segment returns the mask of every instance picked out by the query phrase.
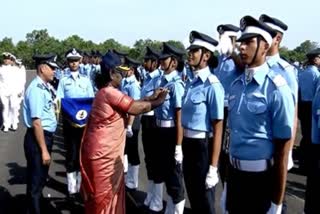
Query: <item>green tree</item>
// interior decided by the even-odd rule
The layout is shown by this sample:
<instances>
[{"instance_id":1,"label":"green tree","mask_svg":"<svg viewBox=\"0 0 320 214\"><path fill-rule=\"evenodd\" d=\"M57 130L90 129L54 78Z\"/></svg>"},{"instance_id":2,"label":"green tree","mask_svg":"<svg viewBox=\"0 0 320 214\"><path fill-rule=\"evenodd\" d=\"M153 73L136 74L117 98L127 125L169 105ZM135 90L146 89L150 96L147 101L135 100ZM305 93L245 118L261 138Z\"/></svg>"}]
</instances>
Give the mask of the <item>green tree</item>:
<instances>
[{"instance_id":1,"label":"green tree","mask_svg":"<svg viewBox=\"0 0 320 214\"><path fill-rule=\"evenodd\" d=\"M4 37L6 38L3 38L0 42L0 53L7 52L11 52L9 53L15 54L15 47L13 43L12 38Z\"/></svg>"},{"instance_id":2,"label":"green tree","mask_svg":"<svg viewBox=\"0 0 320 214\"><path fill-rule=\"evenodd\" d=\"M24 41L19 41L16 46L16 51L17 57L22 59L24 65L28 68L32 68L34 67L34 63L32 59L33 51L32 47L28 42Z\"/></svg>"},{"instance_id":3,"label":"green tree","mask_svg":"<svg viewBox=\"0 0 320 214\"><path fill-rule=\"evenodd\" d=\"M308 40L307 40L303 42L293 50L297 52L305 55L306 54L312 50L318 48L318 44L319 43L315 42Z\"/></svg>"}]
</instances>

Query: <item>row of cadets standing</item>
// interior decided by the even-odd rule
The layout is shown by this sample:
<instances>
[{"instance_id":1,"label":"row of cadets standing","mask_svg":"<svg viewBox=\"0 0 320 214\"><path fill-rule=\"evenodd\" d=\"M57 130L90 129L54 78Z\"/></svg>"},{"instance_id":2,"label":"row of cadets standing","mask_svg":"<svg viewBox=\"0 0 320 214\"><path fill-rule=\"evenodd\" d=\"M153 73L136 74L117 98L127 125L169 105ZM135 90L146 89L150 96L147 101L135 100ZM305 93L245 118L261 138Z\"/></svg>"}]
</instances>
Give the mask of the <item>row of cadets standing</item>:
<instances>
[{"instance_id":1,"label":"row of cadets standing","mask_svg":"<svg viewBox=\"0 0 320 214\"><path fill-rule=\"evenodd\" d=\"M125 161L124 168L125 172L127 172L125 179L126 186L129 190L133 190L138 188L139 170L140 161L138 147L138 137L140 129L140 116L136 116L128 114L126 124L126 139L125 150L124 163ZM124 65L130 68L125 77L122 81L121 91L125 94L130 97L134 100L140 100L141 96L141 90L140 85L136 77L137 70L136 69L140 63L137 61L126 56L125 55ZM127 169L125 168L127 164Z\"/></svg>"},{"instance_id":2,"label":"row of cadets standing","mask_svg":"<svg viewBox=\"0 0 320 214\"><path fill-rule=\"evenodd\" d=\"M307 65L305 69L298 74L299 86L299 101L298 112L299 112L298 116L300 120L302 138L300 142L299 153L299 162L300 168L302 172L306 172L306 161L308 158L308 147L312 141L311 137L312 123L312 101L314 97L318 81L320 74L318 69L320 63L317 59L318 55L318 49L310 51L306 56L307 58Z\"/></svg>"},{"instance_id":3,"label":"row of cadets standing","mask_svg":"<svg viewBox=\"0 0 320 214\"><path fill-rule=\"evenodd\" d=\"M23 105L23 117L27 130L24 139L24 150L27 163L26 182L27 183L26 194L27 214L37 214L44 213L44 211L40 209L41 203L42 191L45 185L48 175L49 166L51 161L51 151L53 143L53 135L57 126L57 119L55 115L55 106L54 102L55 98L55 94L52 89L52 86L48 83L53 80L54 74L54 69L58 68L58 67L55 61L55 55L51 54L47 55L37 55L32 57L36 61L37 75L32 81L26 90Z\"/></svg>"},{"instance_id":4,"label":"row of cadets standing","mask_svg":"<svg viewBox=\"0 0 320 214\"><path fill-rule=\"evenodd\" d=\"M290 143L293 132L295 109L294 100L290 89L285 79L278 72L271 69L266 61L266 56L276 32L266 24L257 20L250 16L245 16L240 20L241 36L237 41L241 43L240 48L240 56L245 66L245 71L231 85L228 105L229 115L228 121L230 126L231 133L230 138L230 168L227 178L227 202L226 206L229 213L280 213L282 208L282 203L285 191L288 155L291 145Z\"/></svg>"},{"instance_id":5,"label":"row of cadets standing","mask_svg":"<svg viewBox=\"0 0 320 214\"><path fill-rule=\"evenodd\" d=\"M161 193L161 191L156 191L157 189L162 188L162 184L158 182L156 185L156 176L155 172L156 168L156 153L158 152L154 146L154 142L156 131L156 119L153 110L145 113L141 116L142 142L145 156L144 160L145 160L148 182L147 192L147 196L143 204L153 211L158 211L162 209L162 195L156 193ZM156 80L162 75L162 71L159 68L159 63L158 59L160 55L159 53L150 47L146 47L146 53L144 57L144 68L146 72L143 82L141 92L141 98L152 96L157 87L156 86Z\"/></svg>"},{"instance_id":6,"label":"row of cadets standing","mask_svg":"<svg viewBox=\"0 0 320 214\"><path fill-rule=\"evenodd\" d=\"M64 142L66 149L66 164L69 199L73 200L76 199L80 190L81 180L80 168L79 163L79 157L80 145L84 129L84 126L76 126L69 118L68 120L67 114L63 111L63 130ZM66 98L83 98L94 97L94 93L92 85L90 79L85 76L79 72L79 64L82 57L74 47L65 54L68 64L70 72L62 78L59 82L57 93L57 97L61 99Z\"/></svg>"},{"instance_id":7,"label":"row of cadets standing","mask_svg":"<svg viewBox=\"0 0 320 214\"><path fill-rule=\"evenodd\" d=\"M21 102L23 98L24 89L26 80L26 71L24 66L18 66L21 60L17 59L14 55L8 52L2 53L3 59L3 65L0 66L0 97L3 108L2 110L3 126L2 128L4 132L8 132L9 130L16 131L18 127L19 119L19 111Z\"/></svg>"},{"instance_id":8,"label":"row of cadets standing","mask_svg":"<svg viewBox=\"0 0 320 214\"><path fill-rule=\"evenodd\" d=\"M309 214L316 213L320 213L320 207L318 199L320 194L320 187L319 183L320 173L320 166L319 164L320 160L319 156L320 148L320 105L320 90L319 73L318 69L320 66L320 49L318 48L311 51L306 55L308 60L308 65L306 69L300 73L299 81L302 81L300 86L301 88L301 97L302 95L302 88L304 93L304 98L306 98L312 94L312 90L314 90L314 97L312 103L312 118L311 116L312 124L312 133L310 142L304 142L304 147L305 169L307 177L305 202L304 213ZM310 126L306 122L308 118L309 112L304 108L304 112L301 113L301 117L304 118L305 124L305 128ZM304 101L304 103L306 108L308 101ZM309 87L305 86L307 83ZM306 132L304 136L302 137L306 137Z\"/></svg>"},{"instance_id":9,"label":"row of cadets standing","mask_svg":"<svg viewBox=\"0 0 320 214\"><path fill-rule=\"evenodd\" d=\"M224 108L224 90L222 85L216 76L210 72L215 63L214 55L215 47L219 44L216 40L204 34L194 31L190 32L190 47L188 47L188 64L192 69L194 78L186 86L186 91L183 98L182 109L183 143L182 142L183 158L183 171L185 184L191 207L194 213L215 213L214 203L215 201L215 186L219 181L217 169L222 135Z\"/></svg>"},{"instance_id":10,"label":"row of cadets standing","mask_svg":"<svg viewBox=\"0 0 320 214\"><path fill-rule=\"evenodd\" d=\"M153 192L153 199L158 211L162 210L162 199L163 183L165 183L168 195L167 207L166 208L165 213L183 213L185 201L184 192L182 166L182 150L181 146L183 134L181 122L181 117L182 97L184 93L184 84L178 72L178 71L182 71L184 65L183 60L184 50L181 50L167 43L163 43L162 51L159 58L161 69L164 73L155 80L157 87L167 88L169 92L162 105L155 109L156 125L157 127L154 139L154 147L157 152L155 155L154 172L154 180L155 184Z\"/></svg>"},{"instance_id":11,"label":"row of cadets standing","mask_svg":"<svg viewBox=\"0 0 320 214\"><path fill-rule=\"evenodd\" d=\"M231 24L223 24L216 27L219 34L219 43L218 47L219 53L218 62L218 66L215 68L213 73L217 76L223 87L225 92L224 105L223 135L222 136L221 152L219 160L219 173L222 183L224 184L227 171L227 167L229 160L228 148L229 140L229 135L228 137L229 129L227 124L228 112L228 105L229 91L231 84L241 73L242 69L238 68L236 62L238 57L236 45L236 41L237 35L240 30L240 28Z\"/></svg>"}]
</instances>

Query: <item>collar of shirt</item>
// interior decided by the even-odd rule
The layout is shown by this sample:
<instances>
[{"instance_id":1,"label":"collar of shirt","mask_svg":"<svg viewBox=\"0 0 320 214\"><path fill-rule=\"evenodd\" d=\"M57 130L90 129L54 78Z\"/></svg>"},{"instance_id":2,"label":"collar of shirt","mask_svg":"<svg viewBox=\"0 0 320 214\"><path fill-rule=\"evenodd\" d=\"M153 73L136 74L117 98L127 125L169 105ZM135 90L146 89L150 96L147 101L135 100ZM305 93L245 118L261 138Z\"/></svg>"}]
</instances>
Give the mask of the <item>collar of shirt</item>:
<instances>
[{"instance_id":1,"label":"collar of shirt","mask_svg":"<svg viewBox=\"0 0 320 214\"><path fill-rule=\"evenodd\" d=\"M312 71L310 70L314 71L319 72L318 66L317 68L315 65L309 65L306 70L308 70Z\"/></svg>"},{"instance_id":2,"label":"collar of shirt","mask_svg":"<svg viewBox=\"0 0 320 214\"><path fill-rule=\"evenodd\" d=\"M164 74L163 76L166 81L168 82L172 81L174 77L178 75L178 72L175 70L173 71L172 72L168 74Z\"/></svg>"},{"instance_id":3,"label":"collar of shirt","mask_svg":"<svg viewBox=\"0 0 320 214\"><path fill-rule=\"evenodd\" d=\"M69 77L72 77L75 81L75 79L80 77L79 72L80 71L70 71Z\"/></svg>"},{"instance_id":4,"label":"collar of shirt","mask_svg":"<svg viewBox=\"0 0 320 214\"><path fill-rule=\"evenodd\" d=\"M45 83L41 78L41 77L37 75L37 77L36 78L38 83L42 85L48 90L50 91L50 88L49 83Z\"/></svg>"},{"instance_id":5,"label":"collar of shirt","mask_svg":"<svg viewBox=\"0 0 320 214\"><path fill-rule=\"evenodd\" d=\"M247 72L247 69L249 69L248 71L251 72L253 72L253 80L254 78L256 82L260 85L263 83L266 76L269 71L269 67L268 67L267 63L265 63L257 67L252 68L246 68L246 72Z\"/></svg>"},{"instance_id":6,"label":"collar of shirt","mask_svg":"<svg viewBox=\"0 0 320 214\"><path fill-rule=\"evenodd\" d=\"M221 54L220 56L220 60L223 61L225 61L231 58L232 57L224 54Z\"/></svg>"},{"instance_id":7,"label":"collar of shirt","mask_svg":"<svg viewBox=\"0 0 320 214\"><path fill-rule=\"evenodd\" d=\"M160 75L160 70L158 69L153 70L155 71L149 72L148 73L148 77L152 79Z\"/></svg>"},{"instance_id":8,"label":"collar of shirt","mask_svg":"<svg viewBox=\"0 0 320 214\"><path fill-rule=\"evenodd\" d=\"M202 69L198 70L197 75L202 82L204 83L207 79L210 74L211 76L211 73L209 68L208 66Z\"/></svg>"},{"instance_id":9,"label":"collar of shirt","mask_svg":"<svg viewBox=\"0 0 320 214\"><path fill-rule=\"evenodd\" d=\"M272 56L267 56L266 59L267 62L270 67L271 67L275 64L281 59L279 53L276 54Z\"/></svg>"},{"instance_id":10,"label":"collar of shirt","mask_svg":"<svg viewBox=\"0 0 320 214\"><path fill-rule=\"evenodd\" d=\"M125 80L126 83L132 83L136 81L135 75L134 74L129 77L126 77Z\"/></svg>"}]
</instances>

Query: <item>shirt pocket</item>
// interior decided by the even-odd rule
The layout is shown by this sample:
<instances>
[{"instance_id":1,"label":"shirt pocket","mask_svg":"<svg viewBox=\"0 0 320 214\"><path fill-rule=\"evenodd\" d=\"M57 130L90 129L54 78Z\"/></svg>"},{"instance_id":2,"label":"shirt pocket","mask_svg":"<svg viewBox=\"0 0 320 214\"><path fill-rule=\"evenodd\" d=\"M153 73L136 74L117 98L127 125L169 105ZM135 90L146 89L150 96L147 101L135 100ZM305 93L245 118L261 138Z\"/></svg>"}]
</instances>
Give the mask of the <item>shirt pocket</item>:
<instances>
[{"instance_id":1,"label":"shirt pocket","mask_svg":"<svg viewBox=\"0 0 320 214\"><path fill-rule=\"evenodd\" d=\"M78 86L78 87L84 91L87 89L87 84L83 83L79 83Z\"/></svg>"},{"instance_id":2,"label":"shirt pocket","mask_svg":"<svg viewBox=\"0 0 320 214\"><path fill-rule=\"evenodd\" d=\"M72 89L72 85L73 84L69 83L67 84L66 84L64 88L65 88L65 91L70 91Z\"/></svg>"},{"instance_id":3,"label":"shirt pocket","mask_svg":"<svg viewBox=\"0 0 320 214\"><path fill-rule=\"evenodd\" d=\"M254 114L261 114L266 112L267 108L267 104L264 98L260 97L256 97L254 96L249 99L248 99L247 103L247 107L248 111Z\"/></svg>"},{"instance_id":4,"label":"shirt pocket","mask_svg":"<svg viewBox=\"0 0 320 214\"><path fill-rule=\"evenodd\" d=\"M192 103L196 105L199 104L200 104L206 101L206 97L205 97L204 93L200 92L195 92L197 93L192 94L190 98Z\"/></svg>"}]
</instances>

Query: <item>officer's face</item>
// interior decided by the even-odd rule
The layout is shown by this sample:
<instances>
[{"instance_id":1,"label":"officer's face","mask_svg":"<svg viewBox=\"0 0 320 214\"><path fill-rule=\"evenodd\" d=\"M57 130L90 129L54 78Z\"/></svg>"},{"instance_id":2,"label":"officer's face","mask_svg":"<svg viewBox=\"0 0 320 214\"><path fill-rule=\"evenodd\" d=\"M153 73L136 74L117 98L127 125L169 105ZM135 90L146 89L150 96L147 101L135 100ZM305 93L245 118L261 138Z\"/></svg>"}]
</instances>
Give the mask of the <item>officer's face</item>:
<instances>
[{"instance_id":1,"label":"officer's face","mask_svg":"<svg viewBox=\"0 0 320 214\"><path fill-rule=\"evenodd\" d=\"M113 86L117 88L121 86L121 83L122 79L126 76L126 73L125 72L115 71L111 71L111 77L112 81L111 82Z\"/></svg>"},{"instance_id":2,"label":"officer's face","mask_svg":"<svg viewBox=\"0 0 320 214\"><path fill-rule=\"evenodd\" d=\"M48 65L47 64L43 64L41 65L40 66L40 72L42 75L44 80L48 82L51 82L54 78L54 69Z\"/></svg>"},{"instance_id":3,"label":"officer's face","mask_svg":"<svg viewBox=\"0 0 320 214\"><path fill-rule=\"evenodd\" d=\"M197 66L199 63L201 56L202 51L199 47L199 49L194 49L189 51L188 54L188 64L191 66Z\"/></svg>"},{"instance_id":4,"label":"officer's face","mask_svg":"<svg viewBox=\"0 0 320 214\"><path fill-rule=\"evenodd\" d=\"M83 64L88 64L89 62L89 58L86 56L84 56L82 62L83 60Z\"/></svg>"},{"instance_id":5,"label":"officer's face","mask_svg":"<svg viewBox=\"0 0 320 214\"><path fill-rule=\"evenodd\" d=\"M80 60L76 59L78 60L73 59L69 59L68 62L69 67L71 71L77 71L79 68Z\"/></svg>"},{"instance_id":6,"label":"officer's face","mask_svg":"<svg viewBox=\"0 0 320 214\"><path fill-rule=\"evenodd\" d=\"M151 63L151 59L146 59L148 60L145 60L143 65L145 70L148 70L146 71L150 72L152 61Z\"/></svg>"},{"instance_id":7,"label":"officer's face","mask_svg":"<svg viewBox=\"0 0 320 214\"><path fill-rule=\"evenodd\" d=\"M12 65L13 63L13 62L10 58L7 58L3 59L3 64L6 65Z\"/></svg>"},{"instance_id":8,"label":"officer's face","mask_svg":"<svg viewBox=\"0 0 320 214\"><path fill-rule=\"evenodd\" d=\"M254 37L241 42L240 47L240 55L242 62L246 65L250 65L254 66L256 64L261 64L261 63L265 58L266 53L268 49L268 44L262 39L261 38L260 43L256 58L255 58L254 62L252 62L254 58L258 47L257 39L258 38Z\"/></svg>"},{"instance_id":9,"label":"officer's face","mask_svg":"<svg viewBox=\"0 0 320 214\"><path fill-rule=\"evenodd\" d=\"M160 62L161 70L162 70L166 73L170 73L172 71L176 69L177 65L177 61L172 57L167 57L169 58L161 59Z\"/></svg>"},{"instance_id":10,"label":"officer's face","mask_svg":"<svg viewBox=\"0 0 320 214\"><path fill-rule=\"evenodd\" d=\"M320 65L320 55L314 58L314 64L319 67Z\"/></svg>"}]
</instances>

